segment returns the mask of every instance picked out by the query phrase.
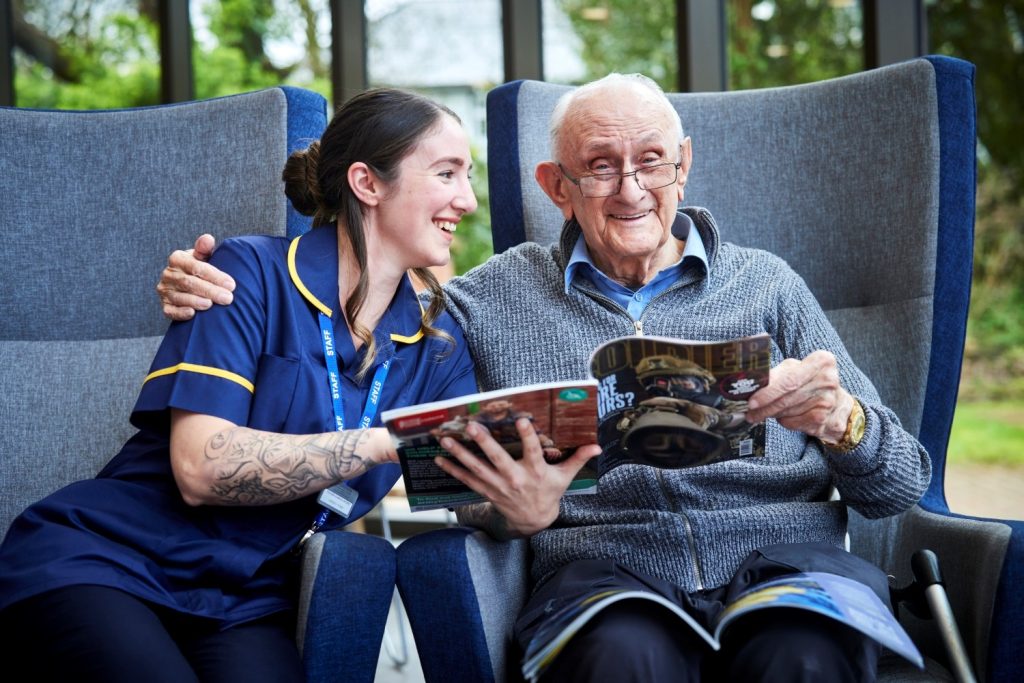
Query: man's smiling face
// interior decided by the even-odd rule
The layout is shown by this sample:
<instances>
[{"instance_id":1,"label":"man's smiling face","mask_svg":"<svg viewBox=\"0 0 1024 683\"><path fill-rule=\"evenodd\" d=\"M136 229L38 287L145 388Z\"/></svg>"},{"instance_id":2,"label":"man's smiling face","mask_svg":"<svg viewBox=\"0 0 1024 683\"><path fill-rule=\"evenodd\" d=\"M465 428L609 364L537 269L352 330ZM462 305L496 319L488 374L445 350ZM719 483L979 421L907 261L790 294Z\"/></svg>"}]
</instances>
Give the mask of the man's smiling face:
<instances>
[{"instance_id":1,"label":"man's smiling face","mask_svg":"<svg viewBox=\"0 0 1024 683\"><path fill-rule=\"evenodd\" d=\"M574 103L566 115L558 156L566 171L574 177L603 173L628 173L657 164L683 162L676 182L660 189L642 190L633 176L624 178L619 192L613 196L592 198L583 197L578 187L569 187L567 199L573 213L580 224L591 256L599 267L612 278L630 286L642 285L662 268L676 261L680 254L679 242L672 237L671 232L689 168L689 140L682 141L676 122L655 94L642 87L621 85L597 92Z\"/></svg>"}]
</instances>

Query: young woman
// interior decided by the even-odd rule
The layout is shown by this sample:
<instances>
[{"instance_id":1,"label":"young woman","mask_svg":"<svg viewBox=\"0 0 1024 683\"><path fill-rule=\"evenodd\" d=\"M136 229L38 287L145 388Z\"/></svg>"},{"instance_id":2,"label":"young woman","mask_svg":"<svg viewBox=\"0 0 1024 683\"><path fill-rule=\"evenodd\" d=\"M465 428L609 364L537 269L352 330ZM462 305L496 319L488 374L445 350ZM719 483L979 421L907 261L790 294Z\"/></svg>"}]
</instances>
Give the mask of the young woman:
<instances>
[{"instance_id":1,"label":"young woman","mask_svg":"<svg viewBox=\"0 0 1024 683\"><path fill-rule=\"evenodd\" d=\"M304 678L294 639L294 602L297 549L309 532L354 520L372 508L400 476L395 452L377 416L390 407L459 396L477 390L462 332L443 310L440 289L428 267L446 264L457 223L477 206L469 181L470 154L467 136L453 112L419 95L383 88L352 98L335 115L320 141L290 157L283 172L287 196L301 213L314 216L312 231L294 240L264 236L227 240L212 260L236 280L235 301L171 326L160 347L130 419L140 430L95 479L72 484L28 508L12 525L0 550L0 624L33 667L33 678L111 681L296 681ZM429 286L431 300L422 308L410 281L410 270ZM335 493L325 508L317 497L326 487Z\"/></svg>"}]
</instances>

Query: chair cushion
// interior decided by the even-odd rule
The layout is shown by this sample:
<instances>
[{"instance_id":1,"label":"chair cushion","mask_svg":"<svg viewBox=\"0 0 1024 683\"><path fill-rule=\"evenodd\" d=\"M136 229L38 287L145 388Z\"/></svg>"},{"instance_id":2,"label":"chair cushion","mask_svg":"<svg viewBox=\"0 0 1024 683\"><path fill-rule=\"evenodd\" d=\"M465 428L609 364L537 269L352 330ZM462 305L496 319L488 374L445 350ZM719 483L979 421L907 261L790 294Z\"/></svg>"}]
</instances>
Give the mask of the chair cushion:
<instances>
[{"instance_id":1,"label":"chair cushion","mask_svg":"<svg viewBox=\"0 0 1024 683\"><path fill-rule=\"evenodd\" d=\"M0 177L5 178L5 195L18 200L0 202L0 215L8 256L0 262L0 281L6 283L0 301L0 338L29 340L126 337L161 335L167 326L153 292L158 277L171 250L190 247L200 232L212 232L219 241L234 235L258 233L285 234L286 201L280 176L286 156L288 103L281 88L173 106L103 112L48 112L0 108Z\"/></svg>"},{"instance_id":2,"label":"chair cushion","mask_svg":"<svg viewBox=\"0 0 1024 683\"><path fill-rule=\"evenodd\" d=\"M4 425L0 433L0 492L0 533L5 533L14 517L29 504L73 481L93 477L135 431L127 419L161 337L154 337L84 341L0 341L0 424Z\"/></svg>"}]
</instances>

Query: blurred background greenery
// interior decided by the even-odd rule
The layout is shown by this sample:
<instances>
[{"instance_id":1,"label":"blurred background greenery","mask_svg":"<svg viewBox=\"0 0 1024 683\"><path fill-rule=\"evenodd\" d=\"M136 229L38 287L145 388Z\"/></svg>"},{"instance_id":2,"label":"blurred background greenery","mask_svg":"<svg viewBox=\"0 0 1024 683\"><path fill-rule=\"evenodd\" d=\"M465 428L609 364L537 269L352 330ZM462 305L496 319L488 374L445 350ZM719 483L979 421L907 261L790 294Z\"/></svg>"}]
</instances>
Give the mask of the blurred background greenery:
<instances>
[{"instance_id":1,"label":"blurred background greenery","mask_svg":"<svg viewBox=\"0 0 1024 683\"><path fill-rule=\"evenodd\" d=\"M964 58L977 65L978 139L978 182L974 276L965 365L950 457L1024 464L1024 198L1024 95L1024 0L926 0L927 52ZM143 106L160 103L159 0L12 0L16 106L85 109ZM483 101L487 90L502 81L500 11L498 0L367 0L364 6L370 41L367 60L370 84L418 88L446 102L462 115L476 143L474 185L482 206L472 219L459 228L453 271L462 273L491 255ZM201 99L285 83L315 89L330 98L330 8L327 0L189 0L195 97ZM857 0L726 0L729 89L759 88L811 82L864 70L863 9ZM614 71L647 73L669 90L677 90L675 0L543 0L545 71L547 79L575 84ZM421 50L414 41L421 32L429 39ZM467 32L459 39L452 39L453 25ZM445 34L443 45L432 39Z\"/></svg>"}]
</instances>

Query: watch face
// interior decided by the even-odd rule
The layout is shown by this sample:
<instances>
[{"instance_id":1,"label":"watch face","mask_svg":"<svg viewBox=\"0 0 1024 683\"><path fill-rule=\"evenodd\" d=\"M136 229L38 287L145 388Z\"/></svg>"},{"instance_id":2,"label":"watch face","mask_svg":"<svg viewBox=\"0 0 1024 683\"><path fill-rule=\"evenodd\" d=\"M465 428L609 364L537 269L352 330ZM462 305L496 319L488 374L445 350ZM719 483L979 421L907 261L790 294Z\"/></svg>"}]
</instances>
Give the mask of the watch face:
<instances>
[{"instance_id":1,"label":"watch face","mask_svg":"<svg viewBox=\"0 0 1024 683\"><path fill-rule=\"evenodd\" d=\"M858 403L853 420L853 424L851 425L850 436L851 445L857 445L862 438L865 430L866 422L863 410Z\"/></svg>"}]
</instances>

